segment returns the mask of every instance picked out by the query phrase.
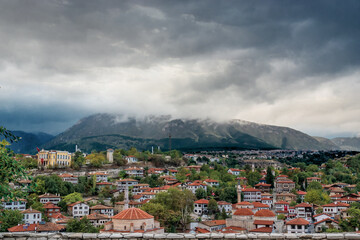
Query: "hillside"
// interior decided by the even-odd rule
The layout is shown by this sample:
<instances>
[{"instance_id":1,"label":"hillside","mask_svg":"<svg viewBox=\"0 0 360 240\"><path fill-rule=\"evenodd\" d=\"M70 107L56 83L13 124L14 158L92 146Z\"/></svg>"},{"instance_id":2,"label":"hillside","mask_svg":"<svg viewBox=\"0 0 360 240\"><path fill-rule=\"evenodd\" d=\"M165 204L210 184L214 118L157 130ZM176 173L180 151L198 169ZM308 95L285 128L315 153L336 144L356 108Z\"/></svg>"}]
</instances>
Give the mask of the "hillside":
<instances>
[{"instance_id":1,"label":"hillside","mask_svg":"<svg viewBox=\"0 0 360 240\"><path fill-rule=\"evenodd\" d=\"M344 138L338 137L340 138L336 138L332 139L332 143L333 142L337 145L343 150L360 151L360 138L358 137L351 137L353 138L347 137L348 138L342 137Z\"/></svg>"},{"instance_id":2,"label":"hillside","mask_svg":"<svg viewBox=\"0 0 360 240\"><path fill-rule=\"evenodd\" d=\"M182 150L237 149L273 149L277 148L288 149L298 149L325 150L329 149L327 145L320 142L314 138L299 131L290 128L273 126L253 123L240 120L232 120L220 123L209 120L189 119L173 119L169 116L149 116L141 119L131 118L126 118L122 115L102 114L97 114L81 119L79 122L44 145L45 148L72 150L76 144L82 149L86 151L97 150L103 150L107 148L128 148L133 146L141 150L147 149L151 149L151 146L159 146L164 150L169 149L169 132L171 132L171 140L172 148Z\"/></svg>"}]
</instances>

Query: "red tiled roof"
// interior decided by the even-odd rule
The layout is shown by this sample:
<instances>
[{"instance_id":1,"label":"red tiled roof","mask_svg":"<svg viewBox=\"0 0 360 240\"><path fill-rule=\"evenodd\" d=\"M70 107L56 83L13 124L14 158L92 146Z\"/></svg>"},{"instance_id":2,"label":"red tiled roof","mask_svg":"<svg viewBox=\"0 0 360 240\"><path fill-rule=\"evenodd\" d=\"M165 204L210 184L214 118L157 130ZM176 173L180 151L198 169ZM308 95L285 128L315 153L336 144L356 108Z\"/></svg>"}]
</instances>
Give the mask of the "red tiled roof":
<instances>
[{"instance_id":1,"label":"red tiled roof","mask_svg":"<svg viewBox=\"0 0 360 240\"><path fill-rule=\"evenodd\" d=\"M260 202L254 202L251 204L255 207L253 208L268 208L270 207L266 204L264 204Z\"/></svg>"},{"instance_id":2,"label":"red tiled roof","mask_svg":"<svg viewBox=\"0 0 360 240\"><path fill-rule=\"evenodd\" d=\"M88 218L86 219L93 220L108 219L109 219L111 218L107 215L101 214L96 212L94 213L93 213L89 215L85 216Z\"/></svg>"},{"instance_id":3,"label":"red tiled roof","mask_svg":"<svg viewBox=\"0 0 360 240\"><path fill-rule=\"evenodd\" d=\"M63 174L57 176L61 177L59 178L73 177L74 177L76 176L66 173Z\"/></svg>"},{"instance_id":4,"label":"red tiled roof","mask_svg":"<svg viewBox=\"0 0 360 240\"><path fill-rule=\"evenodd\" d=\"M107 209L113 209L113 207L111 207L99 204L100 205L96 205L92 207L89 208L92 210Z\"/></svg>"},{"instance_id":5,"label":"red tiled roof","mask_svg":"<svg viewBox=\"0 0 360 240\"><path fill-rule=\"evenodd\" d=\"M246 201L241 201L243 202L236 203L236 205L253 205L251 203Z\"/></svg>"},{"instance_id":6,"label":"red tiled roof","mask_svg":"<svg viewBox=\"0 0 360 240\"><path fill-rule=\"evenodd\" d=\"M257 211L254 216L259 217L274 217L275 215L275 213L270 210L266 209L262 209L258 211Z\"/></svg>"},{"instance_id":7,"label":"red tiled roof","mask_svg":"<svg viewBox=\"0 0 360 240\"><path fill-rule=\"evenodd\" d=\"M210 231L206 229L196 227L195 230L196 232L201 233L209 233Z\"/></svg>"},{"instance_id":8,"label":"red tiled roof","mask_svg":"<svg viewBox=\"0 0 360 240\"><path fill-rule=\"evenodd\" d=\"M113 219L130 220L147 219L155 218L153 216L138 208L130 208L125 210L124 210L111 218Z\"/></svg>"},{"instance_id":9,"label":"red tiled roof","mask_svg":"<svg viewBox=\"0 0 360 240\"><path fill-rule=\"evenodd\" d=\"M317 214L312 217L322 216L320 215L325 215L331 217L329 214L323 213L319 213L321 214Z\"/></svg>"},{"instance_id":10,"label":"red tiled roof","mask_svg":"<svg viewBox=\"0 0 360 240\"><path fill-rule=\"evenodd\" d=\"M266 233L270 233L272 232L272 228L270 227L263 227L255 229L248 231L251 232L255 232Z\"/></svg>"},{"instance_id":11,"label":"red tiled roof","mask_svg":"<svg viewBox=\"0 0 360 240\"><path fill-rule=\"evenodd\" d=\"M205 199L201 199L196 201L193 203L200 204L208 204L209 202L210 201Z\"/></svg>"},{"instance_id":12,"label":"red tiled roof","mask_svg":"<svg viewBox=\"0 0 360 240\"><path fill-rule=\"evenodd\" d=\"M322 207L350 207L350 205L346 203L338 202L336 203L331 203L323 205Z\"/></svg>"},{"instance_id":13,"label":"red tiled roof","mask_svg":"<svg viewBox=\"0 0 360 240\"><path fill-rule=\"evenodd\" d=\"M218 180L208 179L203 180L206 182L220 182Z\"/></svg>"},{"instance_id":14,"label":"red tiled roof","mask_svg":"<svg viewBox=\"0 0 360 240\"><path fill-rule=\"evenodd\" d=\"M112 185L112 183L108 182L98 182L100 183L96 183L96 185Z\"/></svg>"},{"instance_id":15,"label":"red tiled roof","mask_svg":"<svg viewBox=\"0 0 360 240\"><path fill-rule=\"evenodd\" d=\"M297 194L300 195L306 195L308 193L304 191L297 191Z\"/></svg>"},{"instance_id":16,"label":"red tiled roof","mask_svg":"<svg viewBox=\"0 0 360 240\"><path fill-rule=\"evenodd\" d=\"M42 213L40 211L33 209L29 208L31 209L27 209L20 212L24 214L29 213Z\"/></svg>"},{"instance_id":17,"label":"red tiled roof","mask_svg":"<svg viewBox=\"0 0 360 240\"><path fill-rule=\"evenodd\" d=\"M302 218L297 218L286 222L286 225L309 225L309 222L306 220Z\"/></svg>"},{"instance_id":18,"label":"red tiled roof","mask_svg":"<svg viewBox=\"0 0 360 240\"><path fill-rule=\"evenodd\" d=\"M253 188L246 188L241 191L243 192L262 192L260 190Z\"/></svg>"},{"instance_id":19,"label":"red tiled roof","mask_svg":"<svg viewBox=\"0 0 360 240\"><path fill-rule=\"evenodd\" d=\"M299 203L301 204L297 204L295 207L295 208L302 207L308 207L312 208L312 205L307 203Z\"/></svg>"},{"instance_id":20,"label":"red tiled roof","mask_svg":"<svg viewBox=\"0 0 360 240\"><path fill-rule=\"evenodd\" d=\"M278 205L289 205L289 203L285 201L279 201L274 204Z\"/></svg>"},{"instance_id":21,"label":"red tiled roof","mask_svg":"<svg viewBox=\"0 0 360 240\"><path fill-rule=\"evenodd\" d=\"M273 225L274 223L274 221L272 220L255 220L253 224L256 225Z\"/></svg>"},{"instance_id":22,"label":"red tiled roof","mask_svg":"<svg viewBox=\"0 0 360 240\"><path fill-rule=\"evenodd\" d=\"M61 208L57 206L50 202L48 202L44 204L43 207L43 208L48 209L59 209Z\"/></svg>"},{"instance_id":23,"label":"red tiled roof","mask_svg":"<svg viewBox=\"0 0 360 240\"><path fill-rule=\"evenodd\" d=\"M226 225L226 220L212 220L210 221L206 221L200 222L203 224L209 226L215 226L222 225Z\"/></svg>"},{"instance_id":24,"label":"red tiled roof","mask_svg":"<svg viewBox=\"0 0 360 240\"><path fill-rule=\"evenodd\" d=\"M218 201L217 204L220 205L230 205L232 204L225 201Z\"/></svg>"},{"instance_id":25,"label":"red tiled roof","mask_svg":"<svg viewBox=\"0 0 360 240\"><path fill-rule=\"evenodd\" d=\"M37 197L39 198L59 198L61 197L54 194L48 193L47 193L39 196Z\"/></svg>"},{"instance_id":26,"label":"red tiled roof","mask_svg":"<svg viewBox=\"0 0 360 240\"><path fill-rule=\"evenodd\" d=\"M137 180L131 179L120 179L122 180L117 180L117 182L139 182Z\"/></svg>"},{"instance_id":27,"label":"red tiled roof","mask_svg":"<svg viewBox=\"0 0 360 240\"><path fill-rule=\"evenodd\" d=\"M263 183L259 183L254 186L256 187L261 187L259 186L270 187L271 185L272 184Z\"/></svg>"},{"instance_id":28,"label":"red tiled roof","mask_svg":"<svg viewBox=\"0 0 360 240\"><path fill-rule=\"evenodd\" d=\"M233 215L244 216L251 216L255 214L249 209L247 208L240 208L238 209L237 209Z\"/></svg>"},{"instance_id":29,"label":"red tiled roof","mask_svg":"<svg viewBox=\"0 0 360 240\"><path fill-rule=\"evenodd\" d=\"M95 172L93 173L89 173L89 175L97 175L102 176L109 175L107 173L99 172Z\"/></svg>"},{"instance_id":30,"label":"red tiled roof","mask_svg":"<svg viewBox=\"0 0 360 240\"><path fill-rule=\"evenodd\" d=\"M314 225L316 225L323 222L331 220L329 221L331 221L337 224L338 224L338 222L331 218L327 218L325 219L324 219L314 223Z\"/></svg>"},{"instance_id":31,"label":"red tiled roof","mask_svg":"<svg viewBox=\"0 0 360 240\"><path fill-rule=\"evenodd\" d=\"M63 229L65 227L54 223L48 222L44 223L46 224L29 224L27 228L26 225L26 224L19 225L9 228L8 229L9 232L31 232L35 231L35 227L37 230L37 232L42 232L59 231Z\"/></svg>"}]
</instances>

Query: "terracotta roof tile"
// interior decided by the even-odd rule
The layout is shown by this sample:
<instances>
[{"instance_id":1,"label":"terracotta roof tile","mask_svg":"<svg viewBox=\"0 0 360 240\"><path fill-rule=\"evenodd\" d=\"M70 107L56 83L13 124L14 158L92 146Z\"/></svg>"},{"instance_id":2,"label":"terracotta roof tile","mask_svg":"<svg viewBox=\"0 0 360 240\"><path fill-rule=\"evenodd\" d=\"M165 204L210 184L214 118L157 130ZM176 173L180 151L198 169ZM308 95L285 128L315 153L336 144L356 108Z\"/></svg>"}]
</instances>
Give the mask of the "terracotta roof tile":
<instances>
[{"instance_id":1,"label":"terracotta roof tile","mask_svg":"<svg viewBox=\"0 0 360 240\"><path fill-rule=\"evenodd\" d=\"M255 214L249 209L247 208L239 208L241 209L237 209L233 215L242 216L251 216Z\"/></svg>"},{"instance_id":2,"label":"terracotta roof tile","mask_svg":"<svg viewBox=\"0 0 360 240\"><path fill-rule=\"evenodd\" d=\"M262 209L258 211L257 211L254 216L261 217L274 217L275 215L275 213L270 210L266 209Z\"/></svg>"},{"instance_id":3,"label":"terracotta roof tile","mask_svg":"<svg viewBox=\"0 0 360 240\"><path fill-rule=\"evenodd\" d=\"M112 219L133 220L154 218L153 216L138 208L130 208L120 212L120 213L112 217Z\"/></svg>"},{"instance_id":4,"label":"terracotta roof tile","mask_svg":"<svg viewBox=\"0 0 360 240\"><path fill-rule=\"evenodd\" d=\"M309 222L306 220L302 218L297 218L286 222L286 225L309 225Z\"/></svg>"},{"instance_id":5,"label":"terracotta roof tile","mask_svg":"<svg viewBox=\"0 0 360 240\"><path fill-rule=\"evenodd\" d=\"M263 227L255 229L248 231L251 232L266 233L271 233L272 231L272 227Z\"/></svg>"}]
</instances>

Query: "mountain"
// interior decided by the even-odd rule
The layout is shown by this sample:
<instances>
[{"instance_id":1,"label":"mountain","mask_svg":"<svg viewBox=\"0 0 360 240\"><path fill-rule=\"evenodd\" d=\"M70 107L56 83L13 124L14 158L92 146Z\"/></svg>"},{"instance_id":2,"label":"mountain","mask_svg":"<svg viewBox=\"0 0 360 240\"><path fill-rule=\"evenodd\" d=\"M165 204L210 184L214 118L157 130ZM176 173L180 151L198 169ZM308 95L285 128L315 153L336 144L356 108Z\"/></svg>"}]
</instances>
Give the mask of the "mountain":
<instances>
[{"instance_id":1,"label":"mountain","mask_svg":"<svg viewBox=\"0 0 360 240\"><path fill-rule=\"evenodd\" d=\"M76 143L83 150L88 152L92 150L104 150L107 148L129 148L133 146L141 150L145 149L150 150L152 146L159 146L164 150L169 149L169 134L171 131L171 149L188 150L244 149L295 149L328 150L328 146L312 137L301 132L290 128L259 124L240 120L232 120L224 122L215 122L210 120L188 119L173 119L169 116L149 116L142 118L125 117L124 115L104 114L97 114L83 118L79 122L44 145L44 148L74 151Z\"/></svg>"},{"instance_id":2,"label":"mountain","mask_svg":"<svg viewBox=\"0 0 360 240\"><path fill-rule=\"evenodd\" d=\"M338 137L340 138L336 138L332 139L332 143L333 142L337 145L343 150L360 151L360 138L358 137Z\"/></svg>"},{"instance_id":3,"label":"mountain","mask_svg":"<svg viewBox=\"0 0 360 240\"><path fill-rule=\"evenodd\" d=\"M13 134L19 137L21 137L21 140L17 142L10 145L10 149L14 151L16 153L20 153L33 154L37 152L35 147L40 147L40 146L54 138L54 136L49 134L40 132L41 133L31 133L20 131L12 131Z\"/></svg>"},{"instance_id":4,"label":"mountain","mask_svg":"<svg viewBox=\"0 0 360 240\"><path fill-rule=\"evenodd\" d=\"M323 146L327 148L325 149L332 150L340 150L341 148L331 140L327 138L321 137L312 137L314 138L321 143L322 143Z\"/></svg>"}]
</instances>

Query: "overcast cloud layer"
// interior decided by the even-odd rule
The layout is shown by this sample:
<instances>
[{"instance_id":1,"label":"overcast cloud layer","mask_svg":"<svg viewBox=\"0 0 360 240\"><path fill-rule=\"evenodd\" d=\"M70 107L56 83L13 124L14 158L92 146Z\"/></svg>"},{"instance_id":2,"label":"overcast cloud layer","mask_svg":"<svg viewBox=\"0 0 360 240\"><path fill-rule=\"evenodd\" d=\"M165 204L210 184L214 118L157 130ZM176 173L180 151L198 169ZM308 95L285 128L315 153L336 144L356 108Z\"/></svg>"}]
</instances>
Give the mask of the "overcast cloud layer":
<instances>
[{"instance_id":1,"label":"overcast cloud layer","mask_svg":"<svg viewBox=\"0 0 360 240\"><path fill-rule=\"evenodd\" d=\"M76 1L55 0L33 1L0 0L0 124L12 129L58 133L69 127L80 118L97 112L122 113L131 115L158 114L170 114L176 117L212 118L218 120L237 118L262 123L288 126L315 135L329 136L350 135L354 136L360 132L360 0L334 1L329 0L321 1L194 1L105 1L90 0Z\"/></svg>"}]
</instances>

